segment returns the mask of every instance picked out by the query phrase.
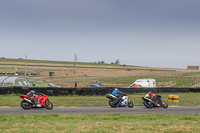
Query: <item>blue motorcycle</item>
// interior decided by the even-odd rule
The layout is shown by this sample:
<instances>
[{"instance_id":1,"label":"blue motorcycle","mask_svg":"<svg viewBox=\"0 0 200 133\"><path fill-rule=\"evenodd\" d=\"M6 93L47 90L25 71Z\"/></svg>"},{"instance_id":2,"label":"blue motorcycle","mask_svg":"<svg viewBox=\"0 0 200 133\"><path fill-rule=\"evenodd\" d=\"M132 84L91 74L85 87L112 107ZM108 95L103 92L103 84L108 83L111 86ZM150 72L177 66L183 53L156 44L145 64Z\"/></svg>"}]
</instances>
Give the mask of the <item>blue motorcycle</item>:
<instances>
[{"instance_id":1,"label":"blue motorcycle","mask_svg":"<svg viewBox=\"0 0 200 133\"><path fill-rule=\"evenodd\" d=\"M113 108L120 107L124 107L128 106L129 108L133 108L134 105L132 101L130 100L128 95L124 95L121 97L122 96L117 96L110 94L106 95L106 97L111 100L109 100L109 105Z\"/></svg>"}]
</instances>

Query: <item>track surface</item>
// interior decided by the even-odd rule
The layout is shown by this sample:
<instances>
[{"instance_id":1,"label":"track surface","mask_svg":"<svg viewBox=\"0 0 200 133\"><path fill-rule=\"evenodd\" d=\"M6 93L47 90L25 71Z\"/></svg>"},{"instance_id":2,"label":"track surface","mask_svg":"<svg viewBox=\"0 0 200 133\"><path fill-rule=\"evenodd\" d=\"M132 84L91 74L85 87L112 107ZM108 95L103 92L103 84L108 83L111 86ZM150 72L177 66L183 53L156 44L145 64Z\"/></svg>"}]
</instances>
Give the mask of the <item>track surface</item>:
<instances>
[{"instance_id":1,"label":"track surface","mask_svg":"<svg viewBox=\"0 0 200 133\"><path fill-rule=\"evenodd\" d=\"M195 113L200 113L200 106L186 106L170 107L166 109L162 108L156 108L148 109L143 106L135 106L132 108L123 107L117 108L106 107L100 106L102 107L60 107L56 108L56 107L52 110L48 110L44 108L33 108L29 110L25 110L20 107L14 107L4 108L0 108L0 114L15 114L34 113L58 113L56 114L63 113L83 113L87 114L88 113L96 114L100 114L119 113L150 113L169 114L173 114L184 113L188 114Z\"/></svg>"}]
</instances>

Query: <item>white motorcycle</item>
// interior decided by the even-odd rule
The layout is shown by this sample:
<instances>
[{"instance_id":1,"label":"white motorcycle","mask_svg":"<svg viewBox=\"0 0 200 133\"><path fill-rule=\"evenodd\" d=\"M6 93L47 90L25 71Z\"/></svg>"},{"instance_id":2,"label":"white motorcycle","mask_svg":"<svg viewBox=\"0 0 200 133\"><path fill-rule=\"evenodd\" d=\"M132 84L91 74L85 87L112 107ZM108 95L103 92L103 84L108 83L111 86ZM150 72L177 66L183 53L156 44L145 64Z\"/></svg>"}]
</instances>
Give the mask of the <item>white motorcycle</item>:
<instances>
[{"instance_id":1,"label":"white motorcycle","mask_svg":"<svg viewBox=\"0 0 200 133\"><path fill-rule=\"evenodd\" d=\"M106 95L106 97L110 99L109 101L109 105L113 108L120 107L124 107L128 106L129 108L133 108L134 105L132 101L130 100L128 95L124 95L121 97L122 96L117 96L110 94Z\"/></svg>"}]
</instances>

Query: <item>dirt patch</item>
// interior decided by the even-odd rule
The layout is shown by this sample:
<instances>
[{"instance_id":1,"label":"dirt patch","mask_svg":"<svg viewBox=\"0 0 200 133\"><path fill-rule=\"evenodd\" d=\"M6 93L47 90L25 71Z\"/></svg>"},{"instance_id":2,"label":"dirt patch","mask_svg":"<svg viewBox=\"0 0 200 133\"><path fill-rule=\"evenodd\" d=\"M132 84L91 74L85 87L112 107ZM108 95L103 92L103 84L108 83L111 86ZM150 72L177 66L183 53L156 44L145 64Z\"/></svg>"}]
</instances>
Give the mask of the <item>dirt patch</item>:
<instances>
[{"instance_id":1,"label":"dirt patch","mask_svg":"<svg viewBox=\"0 0 200 133\"><path fill-rule=\"evenodd\" d=\"M179 72L173 71L159 71L141 70L132 70L132 71L112 69L105 69L85 68L80 68L76 69L76 75L94 76L97 77L113 77L130 76L170 76L179 74ZM67 69L65 70L58 70L54 71L56 76L65 76L74 75L74 69ZM39 71L39 74L42 75L49 75L49 71Z\"/></svg>"}]
</instances>

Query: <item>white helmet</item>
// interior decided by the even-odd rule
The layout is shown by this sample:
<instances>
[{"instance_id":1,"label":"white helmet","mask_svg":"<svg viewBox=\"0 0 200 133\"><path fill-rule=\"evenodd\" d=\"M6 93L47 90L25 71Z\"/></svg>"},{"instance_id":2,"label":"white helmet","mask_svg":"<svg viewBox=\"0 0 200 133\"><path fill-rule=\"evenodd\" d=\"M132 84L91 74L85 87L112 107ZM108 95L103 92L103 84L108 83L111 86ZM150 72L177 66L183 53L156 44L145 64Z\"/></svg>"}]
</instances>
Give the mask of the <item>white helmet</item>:
<instances>
[{"instance_id":1,"label":"white helmet","mask_svg":"<svg viewBox=\"0 0 200 133\"><path fill-rule=\"evenodd\" d=\"M118 90L116 87L115 90Z\"/></svg>"}]
</instances>

